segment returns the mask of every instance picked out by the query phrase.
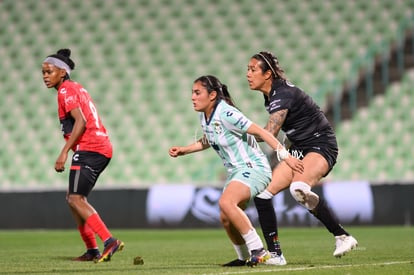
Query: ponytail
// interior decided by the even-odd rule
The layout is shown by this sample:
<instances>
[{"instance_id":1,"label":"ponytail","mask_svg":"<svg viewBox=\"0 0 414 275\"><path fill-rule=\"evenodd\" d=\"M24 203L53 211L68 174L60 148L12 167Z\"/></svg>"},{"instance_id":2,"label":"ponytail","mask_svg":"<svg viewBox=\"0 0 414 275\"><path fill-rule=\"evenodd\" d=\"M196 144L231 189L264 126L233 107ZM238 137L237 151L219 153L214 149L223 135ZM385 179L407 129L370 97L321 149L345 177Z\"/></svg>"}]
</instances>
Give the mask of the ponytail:
<instances>
[{"instance_id":1,"label":"ponytail","mask_svg":"<svg viewBox=\"0 0 414 275\"><path fill-rule=\"evenodd\" d=\"M234 102L229 93L227 86L224 84L223 83L221 89L223 98L226 102L227 103L232 106L235 107L236 107Z\"/></svg>"},{"instance_id":2,"label":"ponytail","mask_svg":"<svg viewBox=\"0 0 414 275\"><path fill-rule=\"evenodd\" d=\"M200 81L205 88L207 89L208 93L210 93L214 91L216 91L217 95L216 104L218 104L220 100L223 100L228 104L232 106L237 108L234 102L233 101L231 96L226 85L221 83L219 79L217 77L210 75L206 75L198 78L194 81L194 83Z\"/></svg>"}]
</instances>

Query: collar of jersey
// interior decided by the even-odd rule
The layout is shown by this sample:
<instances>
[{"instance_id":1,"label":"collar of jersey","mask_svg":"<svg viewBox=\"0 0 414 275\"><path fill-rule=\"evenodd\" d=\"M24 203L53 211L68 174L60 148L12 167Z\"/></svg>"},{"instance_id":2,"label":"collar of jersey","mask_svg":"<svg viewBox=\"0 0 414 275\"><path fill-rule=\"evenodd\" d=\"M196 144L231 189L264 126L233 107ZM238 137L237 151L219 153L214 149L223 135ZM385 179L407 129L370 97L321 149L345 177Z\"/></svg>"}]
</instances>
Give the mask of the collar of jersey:
<instances>
[{"instance_id":1,"label":"collar of jersey","mask_svg":"<svg viewBox=\"0 0 414 275\"><path fill-rule=\"evenodd\" d=\"M221 101L221 99L219 99L214 107L214 108L210 116L210 118L207 118L204 112L204 116L206 121L206 125L209 125L211 121L214 116L216 110Z\"/></svg>"}]
</instances>

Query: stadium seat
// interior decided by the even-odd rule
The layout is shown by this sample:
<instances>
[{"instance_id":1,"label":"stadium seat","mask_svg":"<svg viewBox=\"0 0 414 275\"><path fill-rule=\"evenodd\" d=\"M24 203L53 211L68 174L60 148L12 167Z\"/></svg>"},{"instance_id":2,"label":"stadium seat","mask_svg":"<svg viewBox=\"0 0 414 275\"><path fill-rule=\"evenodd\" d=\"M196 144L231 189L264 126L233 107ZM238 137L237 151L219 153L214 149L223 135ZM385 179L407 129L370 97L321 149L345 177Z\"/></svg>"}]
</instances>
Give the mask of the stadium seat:
<instances>
[{"instance_id":1,"label":"stadium seat","mask_svg":"<svg viewBox=\"0 0 414 275\"><path fill-rule=\"evenodd\" d=\"M159 181L192 182L200 184L221 182L222 164L212 152L179 159L170 159L166 153L170 145L191 142L198 126L197 115L192 108L190 99L192 80L203 74L215 74L227 84L238 105L251 118L264 125L267 117L263 109L263 99L259 94L248 89L245 77L247 62L251 56L261 50L269 50L276 53L290 80L315 97L324 82L336 78L340 84L348 76L352 62L363 54L369 46L383 39L394 40L400 20L411 15L414 5L413 1L325 1L281 1L276 4L271 0L257 1L253 6L250 1L207 1L197 6L191 0L118 1L114 0L30 1L5 0L0 2L0 36L6 38L1 40L0 55L2 62L0 70L1 93L0 106L4 139L9 145L6 153L1 155L2 161L31 167L30 172L19 173L9 164L2 173L0 189L26 185L35 188L41 186L66 187L66 177L55 173L51 167L62 142L56 112L56 98L54 91L46 89L42 82L40 64L46 56L63 47L70 47L77 67L72 74L73 79L83 84L92 95L114 143L115 153L110 168L105 173L105 185L114 187L132 184L144 187ZM380 123L368 122L376 119L372 110L366 120L351 121L349 130L340 130L343 159L352 158L351 144L356 141L369 147L373 138L366 129L388 132ZM383 119L397 115L404 122L414 115L394 108L385 111ZM356 161L351 161L348 169L359 168L352 174L367 177ZM414 128L403 123L393 125L392 131L402 131ZM392 96L385 96L385 105L397 106L402 102L394 102ZM401 175L409 175L406 166L401 164ZM413 100L406 95L407 106L412 106ZM396 148L394 153L403 156L405 151ZM393 144L399 143L396 138L386 137ZM342 177L338 168L332 177ZM322 96L318 101L322 106L325 100ZM413 86L402 82L402 88Z\"/></svg>"},{"instance_id":2,"label":"stadium seat","mask_svg":"<svg viewBox=\"0 0 414 275\"><path fill-rule=\"evenodd\" d=\"M414 167L411 160L413 151L411 146L414 127L411 121L411 114L406 111L411 109L412 103L411 88L414 84L414 71L408 71L405 75L401 83L396 83L389 87L384 95L375 98L370 106L359 111L356 117L346 123L342 123L337 130L338 137L340 148L340 155L338 159L338 167L333 170L329 178L345 180L348 177L349 169L341 169L341 163L353 162L353 173L360 179L387 181L408 181L413 178L411 172Z\"/></svg>"}]
</instances>

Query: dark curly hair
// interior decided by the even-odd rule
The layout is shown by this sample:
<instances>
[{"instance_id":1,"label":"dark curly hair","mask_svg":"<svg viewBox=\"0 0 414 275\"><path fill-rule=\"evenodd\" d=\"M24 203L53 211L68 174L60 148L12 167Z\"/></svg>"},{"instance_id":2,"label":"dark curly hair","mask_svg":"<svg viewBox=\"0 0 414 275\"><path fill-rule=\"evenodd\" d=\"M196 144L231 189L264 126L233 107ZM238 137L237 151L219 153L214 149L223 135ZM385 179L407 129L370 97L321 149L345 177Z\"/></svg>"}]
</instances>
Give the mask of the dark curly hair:
<instances>
[{"instance_id":1,"label":"dark curly hair","mask_svg":"<svg viewBox=\"0 0 414 275\"><path fill-rule=\"evenodd\" d=\"M71 52L71 50L66 48L64 49L59 49L56 54L49 55L48 57L53 57L61 60L67 64L72 70L75 68L75 64L73 60L70 58Z\"/></svg>"},{"instance_id":2,"label":"dark curly hair","mask_svg":"<svg viewBox=\"0 0 414 275\"><path fill-rule=\"evenodd\" d=\"M272 72L272 77L275 79L282 79L286 80L286 77L284 71L281 67L277 58L273 53L266 51L262 51L258 53L251 57L260 61L260 69L261 67L263 73L269 70Z\"/></svg>"}]
</instances>

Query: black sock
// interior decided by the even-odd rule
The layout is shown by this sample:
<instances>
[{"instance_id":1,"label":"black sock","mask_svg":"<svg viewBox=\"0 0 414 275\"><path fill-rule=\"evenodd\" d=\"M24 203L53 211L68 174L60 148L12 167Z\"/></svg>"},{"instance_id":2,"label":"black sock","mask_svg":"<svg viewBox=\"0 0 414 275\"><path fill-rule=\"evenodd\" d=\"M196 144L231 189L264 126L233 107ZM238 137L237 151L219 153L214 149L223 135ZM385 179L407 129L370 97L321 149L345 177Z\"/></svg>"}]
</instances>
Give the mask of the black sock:
<instances>
[{"instance_id":1,"label":"black sock","mask_svg":"<svg viewBox=\"0 0 414 275\"><path fill-rule=\"evenodd\" d=\"M104 246L106 246L111 243L116 239L112 237L108 238L105 242L104 240Z\"/></svg>"},{"instance_id":2,"label":"black sock","mask_svg":"<svg viewBox=\"0 0 414 275\"><path fill-rule=\"evenodd\" d=\"M98 255L100 253L99 250L100 249L95 249L97 248L93 249L87 249L87 253L91 255Z\"/></svg>"},{"instance_id":3,"label":"black sock","mask_svg":"<svg viewBox=\"0 0 414 275\"><path fill-rule=\"evenodd\" d=\"M319 198L319 202L315 209L308 211L312 214L320 221L323 223L328 230L330 232L335 236L344 235L344 234L349 236L349 233L345 231L345 230L339 223L337 219L333 214L328 207L326 203L326 201L321 198Z\"/></svg>"},{"instance_id":4,"label":"black sock","mask_svg":"<svg viewBox=\"0 0 414 275\"><path fill-rule=\"evenodd\" d=\"M277 255L281 255L282 252L278 238L277 220L276 215L273 204L271 199L263 199L255 197L254 200L258 212L258 216L262 231L269 251L277 253Z\"/></svg>"}]
</instances>

